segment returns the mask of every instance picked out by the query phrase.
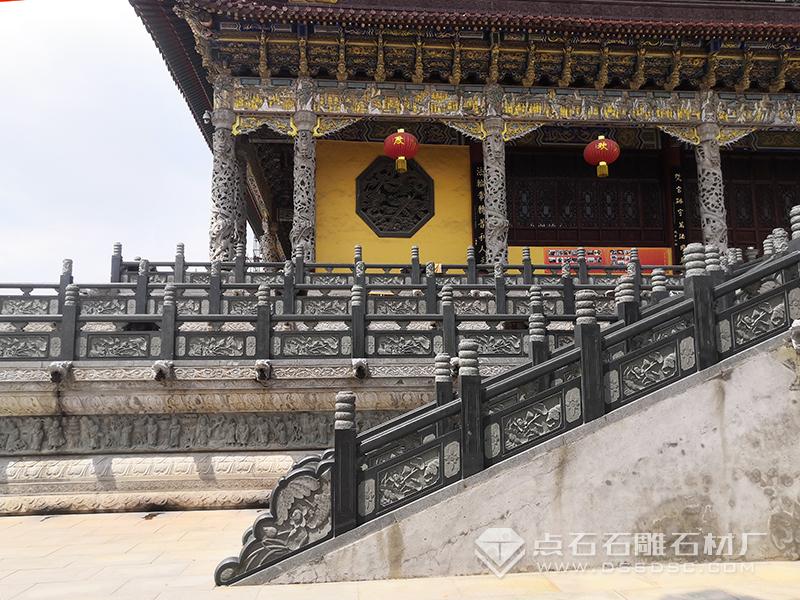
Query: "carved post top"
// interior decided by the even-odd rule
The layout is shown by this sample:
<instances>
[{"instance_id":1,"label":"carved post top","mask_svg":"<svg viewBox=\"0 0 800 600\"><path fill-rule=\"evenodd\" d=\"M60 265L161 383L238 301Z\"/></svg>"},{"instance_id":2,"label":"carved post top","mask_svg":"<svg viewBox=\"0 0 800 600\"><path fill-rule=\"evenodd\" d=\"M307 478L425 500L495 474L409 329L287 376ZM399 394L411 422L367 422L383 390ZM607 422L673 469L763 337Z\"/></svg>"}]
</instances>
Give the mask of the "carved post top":
<instances>
[{"instance_id":1,"label":"carved post top","mask_svg":"<svg viewBox=\"0 0 800 600\"><path fill-rule=\"evenodd\" d=\"M317 116L314 112L307 110L297 110L293 116L293 122L298 131L303 132L312 132L317 124Z\"/></svg>"},{"instance_id":2,"label":"carved post top","mask_svg":"<svg viewBox=\"0 0 800 600\"><path fill-rule=\"evenodd\" d=\"M335 430L353 430L356 428L355 417L355 410L356 396L351 390L337 392L335 406L335 421L334 426Z\"/></svg>"},{"instance_id":3,"label":"carved post top","mask_svg":"<svg viewBox=\"0 0 800 600\"><path fill-rule=\"evenodd\" d=\"M531 254L530 247L523 247L522 252L522 258L523 262L530 262L531 260Z\"/></svg>"},{"instance_id":4,"label":"carved post top","mask_svg":"<svg viewBox=\"0 0 800 600\"><path fill-rule=\"evenodd\" d=\"M425 275L427 278L431 278L435 277L435 263L431 262L427 262L425 266Z\"/></svg>"},{"instance_id":5,"label":"carved post top","mask_svg":"<svg viewBox=\"0 0 800 600\"><path fill-rule=\"evenodd\" d=\"M210 265L210 274L213 278L221 275L221 261L217 260L213 260Z\"/></svg>"},{"instance_id":6,"label":"carved post top","mask_svg":"<svg viewBox=\"0 0 800 600\"><path fill-rule=\"evenodd\" d=\"M257 306L268 306L269 302L270 290L268 285L264 283L260 284L256 293L257 301Z\"/></svg>"},{"instance_id":7,"label":"carved post top","mask_svg":"<svg viewBox=\"0 0 800 600\"><path fill-rule=\"evenodd\" d=\"M185 244L181 242L182 243L177 243L176 248L176 256L184 256L185 252Z\"/></svg>"},{"instance_id":8,"label":"carved post top","mask_svg":"<svg viewBox=\"0 0 800 600\"><path fill-rule=\"evenodd\" d=\"M113 245L113 255L117 256L121 256L122 254L122 243L120 242L115 242Z\"/></svg>"},{"instance_id":9,"label":"carved post top","mask_svg":"<svg viewBox=\"0 0 800 600\"><path fill-rule=\"evenodd\" d=\"M771 233L763 240L763 256L767 257L768 256L772 256L775 252L775 246Z\"/></svg>"},{"instance_id":10,"label":"carved post top","mask_svg":"<svg viewBox=\"0 0 800 600\"><path fill-rule=\"evenodd\" d=\"M685 247L682 262L686 269L685 277L690 277L706 275L706 258L704 245L700 243L690 243Z\"/></svg>"},{"instance_id":11,"label":"carved post top","mask_svg":"<svg viewBox=\"0 0 800 600\"><path fill-rule=\"evenodd\" d=\"M630 263L638 263L640 259L639 255L639 251L638 248L634 247L630 249Z\"/></svg>"},{"instance_id":12,"label":"carved post top","mask_svg":"<svg viewBox=\"0 0 800 600\"><path fill-rule=\"evenodd\" d=\"M419 247L415 245L411 247L411 258L412 262L415 261L419 261L420 255Z\"/></svg>"},{"instance_id":13,"label":"carved post top","mask_svg":"<svg viewBox=\"0 0 800 600\"><path fill-rule=\"evenodd\" d=\"M244 257L246 252L246 246L245 242L241 241L240 241L236 243L235 248L235 256L238 257Z\"/></svg>"},{"instance_id":14,"label":"carved post top","mask_svg":"<svg viewBox=\"0 0 800 600\"><path fill-rule=\"evenodd\" d=\"M140 259L138 269L138 276L146 276L149 271L149 261L146 259Z\"/></svg>"},{"instance_id":15,"label":"carved post top","mask_svg":"<svg viewBox=\"0 0 800 600\"><path fill-rule=\"evenodd\" d=\"M473 260L472 261L476 260L476 252L474 246L469 246L467 249L467 261ZM800 209L800 206L798 206L798 209ZM800 211L798 214L800 215Z\"/></svg>"},{"instance_id":16,"label":"carved post top","mask_svg":"<svg viewBox=\"0 0 800 600\"><path fill-rule=\"evenodd\" d=\"M661 268L657 268L652 270L651 279L652 291L662 293L667 291L666 285L667 281L667 278L665 274L665 270Z\"/></svg>"},{"instance_id":17,"label":"carved post top","mask_svg":"<svg viewBox=\"0 0 800 600\"><path fill-rule=\"evenodd\" d=\"M790 209L789 218L790 216L791 235L792 239L796 239L800 238L800 205L795 205Z\"/></svg>"},{"instance_id":18,"label":"carved post top","mask_svg":"<svg viewBox=\"0 0 800 600\"><path fill-rule=\"evenodd\" d=\"M435 382L449 382L451 378L450 356L445 353L440 353L435 356Z\"/></svg>"},{"instance_id":19,"label":"carved post top","mask_svg":"<svg viewBox=\"0 0 800 600\"><path fill-rule=\"evenodd\" d=\"M354 284L351 289L351 304L354 308L356 306L360 306L363 304L364 288L361 284Z\"/></svg>"},{"instance_id":20,"label":"carved post top","mask_svg":"<svg viewBox=\"0 0 800 600\"><path fill-rule=\"evenodd\" d=\"M789 243L789 234L785 229L781 228L775 228L772 232L772 237L775 248L775 252L780 253L788 251Z\"/></svg>"},{"instance_id":21,"label":"carved post top","mask_svg":"<svg viewBox=\"0 0 800 600\"><path fill-rule=\"evenodd\" d=\"M721 263L721 257L719 247L715 244L707 244L704 249L705 253L706 270L710 272L713 271L719 271L723 270Z\"/></svg>"},{"instance_id":22,"label":"carved post top","mask_svg":"<svg viewBox=\"0 0 800 600\"><path fill-rule=\"evenodd\" d=\"M358 244L357 243L354 247L354 263L359 263L357 262L363 261L363 253L362 246Z\"/></svg>"},{"instance_id":23,"label":"carved post top","mask_svg":"<svg viewBox=\"0 0 800 600\"><path fill-rule=\"evenodd\" d=\"M576 292L576 324L597 324L596 311L596 293L592 290L583 289Z\"/></svg>"},{"instance_id":24,"label":"carved post top","mask_svg":"<svg viewBox=\"0 0 800 600\"><path fill-rule=\"evenodd\" d=\"M717 123L707 122L697 126L697 132L700 144L711 142L718 144L718 139L720 132L720 128Z\"/></svg>"},{"instance_id":25,"label":"carved post top","mask_svg":"<svg viewBox=\"0 0 800 600\"><path fill-rule=\"evenodd\" d=\"M543 291L541 286L537 285L534 285L529 288L528 294L529 304L531 312L541 312L543 307Z\"/></svg>"},{"instance_id":26,"label":"carved post top","mask_svg":"<svg viewBox=\"0 0 800 600\"><path fill-rule=\"evenodd\" d=\"M458 354L459 376L475 376L479 375L479 368L478 355L479 345L477 341L469 339L463 339L459 341Z\"/></svg>"},{"instance_id":27,"label":"carved post top","mask_svg":"<svg viewBox=\"0 0 800 600\"><path fill-rule=\"evenodd\" d=\"M441 294L441 299L442 305L453 305L453 288L451 284L446 284L442 287Z\"/></svg>"},{"instance_id":28,"label":"carved post top","mask_svg":"<svg viewBox=\"0 0 800 600\"><path fill-rule=\"evenodd\" d=\"M71 275L73 268L73 259L62 259L62 275Z\"/></svg>"},{"instance_id":29,"label":"carved post top","mask_svg":"<svg viewBox=\"0 0 800 600\"><path fill-rule=\"evenodd\" d=\"M78 285L74 284L68 284L65 289L64 304L68 306L73 306L77 305L79 297L79 289Z\"/></svg>"},{"instance_id":30,"label":"carved post top","mask_svg":"<svg viewBox=\"0 0 800 600\"><path fill-rule=\"evenodd\" d=\"M632 302L638 302L635 291L634 277L629 273L625 273L627 274L619 277L614 290L614 295L615 303L618 304Z\"/></svg>"},{"instance_id":31,"label":"carved post top","mask_svg":"<svg viewBox=\"0 0 800 600\"><path fill-rule=\"evenodd\" d=\"M174 284L169 283L165 285L163 298L163 302L164 306L174 306L176 298L176 288Z\"/></svg>"}]
</instances>

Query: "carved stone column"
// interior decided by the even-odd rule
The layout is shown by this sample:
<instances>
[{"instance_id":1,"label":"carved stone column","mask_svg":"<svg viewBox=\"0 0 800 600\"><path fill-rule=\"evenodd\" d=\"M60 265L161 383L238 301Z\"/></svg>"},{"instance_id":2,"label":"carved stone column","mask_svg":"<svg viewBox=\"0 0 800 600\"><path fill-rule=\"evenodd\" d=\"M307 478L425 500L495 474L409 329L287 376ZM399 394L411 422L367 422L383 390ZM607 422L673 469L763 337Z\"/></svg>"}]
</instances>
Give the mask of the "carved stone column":
<instances>
[{"instance_id":1,"label":"carved stone column","mask_svg":"<svg viewBox=\"0 0 800 600\"><path fill-rule=\"evenodd\" d=\"M211 200L211 219L209 231L210 240L209 247L211 261L229 261L234 259L236 243L246 242L246 212L244 204L243 187L244 175L235 152L234 137L231 130L236 117L230 106L230 91L222 81L215 85L214 111L211 118L214 129L212 144L213 156L213 166Z\"/></svg>"},{"instance_id":2,"label":"carved stone column","mask_svg":"<svg viewBox=\"0 0 800 600\"><path fill-rule=\"evenodd\" d=\"M484 197L486 262L492 264L507 263L507 242L509 223L507 218L506 195L505 150L505 143L502 136L503 126L502 117L490 117L485 120L484 125L486 135L483 141L484 175L485 192Z\"/></svg>"},{"instance_id":3,"label":"carved stone column","mask_svg":"<svg viewBox=\"0 0 800 600\"><path fill-rule=\"evenodd\" d=\"M719 125L712 123L705 123L697 127L699 142L695 147L695 153L698 176L700 215L704 244L716 244L724 253L728 246L726 215L724 200L723 180L721 168L720 149L718 138L720 131Z\"/></svg>"},{"instance_id":4,"label":"carved stone column","mask_svg":"<svg viewBox=\"0 0 800 600\"><path fill-rule=\"evenodd\" d=\"M303 246L305 262L313 262L315 255L315 143L313 132L317 119L313 111L301 110L294 113L294 122L297 132L294 141L294 161L293 176L294 180L293 197L293 223L290 235L293 253L298 247Z\"/></svg>"}]
</instances>

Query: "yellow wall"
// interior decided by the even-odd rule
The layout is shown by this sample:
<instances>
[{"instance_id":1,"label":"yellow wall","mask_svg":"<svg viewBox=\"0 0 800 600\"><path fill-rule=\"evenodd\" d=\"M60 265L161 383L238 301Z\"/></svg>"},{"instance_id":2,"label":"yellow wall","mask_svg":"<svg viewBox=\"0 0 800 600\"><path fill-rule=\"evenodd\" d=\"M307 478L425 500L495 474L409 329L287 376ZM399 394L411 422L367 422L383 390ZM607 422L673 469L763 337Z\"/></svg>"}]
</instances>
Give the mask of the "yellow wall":
<instances>
[{"instance_id":1,"label":"yellow wall","mask_svg":"<svg viewBox=\"0 0 800 600\"><path fill-rule=\"evenodd\" d=\"M468 147L463 146L421 145L416 159L434 181L434 216L410 238L379 238L355 212L356 178L375 158L383 154L383 143L349 142L320 140L317 144L316 202L316 257L318 262L348 263L352 261L354 244L362 244L365 263L409 263L412 244L419 246L421 262L432 261L438 263L463 263L472 238L471 221L471 191Z\"/></svg>"}]
</instances>

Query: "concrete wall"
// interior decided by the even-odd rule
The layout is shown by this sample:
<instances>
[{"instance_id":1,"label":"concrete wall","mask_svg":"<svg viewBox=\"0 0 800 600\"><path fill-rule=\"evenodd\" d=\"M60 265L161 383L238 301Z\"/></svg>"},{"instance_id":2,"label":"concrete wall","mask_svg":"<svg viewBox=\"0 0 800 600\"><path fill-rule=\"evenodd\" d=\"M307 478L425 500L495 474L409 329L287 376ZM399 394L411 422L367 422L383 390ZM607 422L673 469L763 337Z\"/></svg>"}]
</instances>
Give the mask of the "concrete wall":
<instances>
[{"instance_id":1,"label":"concrete wall","mask_svg":"<svg viewBox=\"0 0 800 600\"><path fill-rule=\"evenodd\" d=\"M800 546L800 394L795 387L798 357L788 344L787 336L781 336L550 442L519 455L468 480L431 495L245 580L243 584L355 580L488 573L488 569L474 555L476 537L490 527L512 527L526 543L526 553L512 571L540 570L539 562L575 561L597 567L607 562L680 559L671 546L679 533L693 533L683 541L699 541L702 550L704 534L712 534L717 545L721 536L734 533L734 554L739 554L743 533L766 533L750 537L745 559L799 558ZM619 559L604 555L602 544L610 533L665 533L666 556ZM598 554L592 557L574 557L568 545L575 533L597 534ZM535 541L561 535L564 556L536 556ZM681 544L680 552L692 551Z\"/></svg>"}]
</instances>

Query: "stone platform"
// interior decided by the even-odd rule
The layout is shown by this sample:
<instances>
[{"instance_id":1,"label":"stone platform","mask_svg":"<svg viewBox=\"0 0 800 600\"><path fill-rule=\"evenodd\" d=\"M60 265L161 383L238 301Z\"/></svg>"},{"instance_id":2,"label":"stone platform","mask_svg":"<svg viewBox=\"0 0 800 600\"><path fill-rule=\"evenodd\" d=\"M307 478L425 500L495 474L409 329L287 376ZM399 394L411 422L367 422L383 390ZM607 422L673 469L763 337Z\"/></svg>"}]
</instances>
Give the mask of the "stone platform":
<instances>
[{"instance_id":1,"label":"stone platform","mask_svg":"<svg viewBox=\"0 0 800 600\"><path fill-rule=\"evenodd\" d=\"M67 381L53 383L45 361L0 365L0 514L241 507L265 506L270 490L298 457L331 446L335 392L347 388L358 392L361 430L433 400L433 361L417 359L370 360L368 378L356 379L350 359L272 360L270 379L258 381L254 361L174 361L174 379L156 381L152 362L140 361L74 362ZM520 360L487 360L486 375L511 368Z\"/></svg>"},{"instance_id":2,"label":"stone platform","mask_svg":"<svg viewBox=\"0 0 800 600\"><path fill-rule=\"evenodd\" d=\"M44 600L51 599L110 600L345 600L448 600L796 600L800 599L800 562L717 564L686 564L672 572L652 567L636 572L614 569L608 571L562 572L517 575L512 573L501 579L491 576L460 577L278 586L219 588L213 586L212 573L221 548L236 546L241 531L255 519L256 510L207 511L8 517L0 517L0 600Z\"/></svg>"}]
</instances>

